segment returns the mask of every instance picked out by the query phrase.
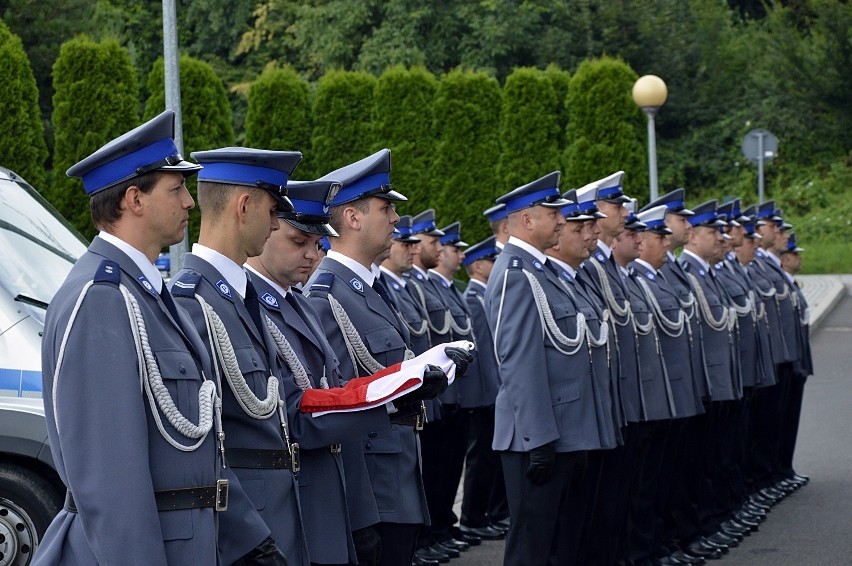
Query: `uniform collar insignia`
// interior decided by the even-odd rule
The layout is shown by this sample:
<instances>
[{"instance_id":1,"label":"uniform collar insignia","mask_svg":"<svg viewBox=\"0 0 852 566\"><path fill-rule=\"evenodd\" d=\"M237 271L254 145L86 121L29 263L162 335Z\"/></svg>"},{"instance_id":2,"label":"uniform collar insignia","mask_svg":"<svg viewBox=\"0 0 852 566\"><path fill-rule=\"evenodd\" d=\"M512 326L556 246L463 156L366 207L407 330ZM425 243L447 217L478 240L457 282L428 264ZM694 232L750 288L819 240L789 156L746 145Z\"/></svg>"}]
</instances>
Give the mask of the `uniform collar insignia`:
<instances>
[{"instance_id":1,"label":"uniform collar insignia","mask_svg":"<svg viewBox=\"0 0 852 566\"><path fill-rule=\"evenodd\" d=\"M417 279L422 281L423 279L423 274L418 271L414 274Z\"/></svg>"},{"instance_id":2,"label":"uniform collar insignia","mask_svg":"<svg viewBox=\"0 0 852 566\"><path fill-rule=\"evenodd\" d=\"M655 275L649 271L645 273L645 277L649 279L649 280L653 280L655 279Z\"/></svg>"},{"instance_id":3,"label":"uniform collar insignia","mask_svg":"<svg viewBox=\"0 0 852 566\"><path fill-rule=\"evenodd\" d=\"M221 294L229 299L233 299L231 288L229 286L224 280L221 279L216 282L216 288Z\"/></svg>"},{"instance_id":4,"label":"uniform collar insignia","mask_svg":"<svg viewBox=\"0 0 852 566\"><path fill-rule=\"evenodd\" d=\"M277 298L269 292L265 292L260 298L265 304L271 307L278 309L279 305Z\"/></svg>"},{"instance_id":5,"label":"uniform collar insignia","mask_svg":"<svg viewBox=\"0 0 852 566\"><path fill-rule=\"evenodd\" d=\"M567 281L572 282L573 280L572 276L566 271L562 271L561 275L567 280Z\"/></svg>"},{"instance_id":6,"label":"uniform collar insignia","mask_svg":"<svg viewBox=\"0 0 852 566\"><path fill-rule=\"evenodd\" d=\"M543 271L543 267L541 263L537 260L533 260L532 264L535 268L536 269L540 271Z\"/></svg>"},{"instance_id":7,"label":"uniform collar insignia","mask_svg":"<svg viewBox=\"0 0 852 566\"><path fill-rule=\"evenodd\" d=\"M140 282L144 289L154 296L158 295L152 283L143 275L138 278Z\"/></svg>"},{"instance_id":8,"label":"uniform collar insignia","mask_svg":"<svg viewBox=\"0 0 852 566\"><path fill-rule=\"evenodd\" d=\"M363 293L364 288L364 284L360 279L356 278L352 278L349 282L350 286L358 292Z\"/></svg>"},{"instance_id":9,"label":"uniform collar insignia","mask_svg":"<svg viewBox=\"0 0 852 566\"><path fill-rule=\"evenodd\" d=\"M705 274L705 272L703 268L699 268L699 270L698 271L701 276L704 276Z\"/></svg>"},{"instance_id":10,"label":"uniform collar insignia","mask_svg":"<svg viewBox=\"0 0 852 566\"><path fill-rule=\"evenodd\" d=\"M604 255L599 251L595 254L596 259L597 259L602 262L606 261L606 259Z\"/></svg>"},{"instance_id":11,"label":"uniform collar insignia","mask_svg":"<svg viewBox=\"0 0 852 566\"><path fill-rule=\"evenodd\" d=\"M397 282L393 282L392 285L393 289L398 291L400 290L400 286Z\"/></svg>"}]
</instances>

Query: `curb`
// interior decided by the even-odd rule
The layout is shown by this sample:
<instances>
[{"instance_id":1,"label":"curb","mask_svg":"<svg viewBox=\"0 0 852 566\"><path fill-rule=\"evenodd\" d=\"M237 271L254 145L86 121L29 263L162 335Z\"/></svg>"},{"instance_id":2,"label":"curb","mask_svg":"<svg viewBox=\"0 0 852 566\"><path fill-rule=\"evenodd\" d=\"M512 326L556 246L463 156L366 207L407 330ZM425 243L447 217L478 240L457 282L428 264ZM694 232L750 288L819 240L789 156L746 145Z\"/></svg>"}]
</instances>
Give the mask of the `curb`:
<instances>
[{"instance_id":1,"label":"curb","mask_svg":"<svg viewBox=\"0 0 852 566\"><path fill-rule=\"evenodd\" d=\"M837 304L846 296L847 292L846 287L840 276L836 275L826 275L818 277L827 287L821 294L818 301L811 308L810 319L809 323L810 333L813 334Z\"/></svg>"}]
</instances>

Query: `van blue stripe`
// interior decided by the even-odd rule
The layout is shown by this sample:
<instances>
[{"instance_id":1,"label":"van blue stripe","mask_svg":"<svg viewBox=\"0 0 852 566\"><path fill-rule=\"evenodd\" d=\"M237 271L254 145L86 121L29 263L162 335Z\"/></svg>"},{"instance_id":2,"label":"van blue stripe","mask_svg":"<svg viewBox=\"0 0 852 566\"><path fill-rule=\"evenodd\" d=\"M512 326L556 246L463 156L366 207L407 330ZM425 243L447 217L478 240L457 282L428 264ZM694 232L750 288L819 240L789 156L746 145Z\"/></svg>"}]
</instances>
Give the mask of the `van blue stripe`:
<instances>
[{"instance_id":1,"label":"van blue stripe","mask_svg":"<svg viewBox=\"0 0 852 566\"><path fill-rule=\"evenodd\" d=\"M16 391L18 397L23 396L23 392L42 392L42 373L37 371L33 371L8 368L0 368L0 390L5 390Z\"/></svg>"}]
</instances>

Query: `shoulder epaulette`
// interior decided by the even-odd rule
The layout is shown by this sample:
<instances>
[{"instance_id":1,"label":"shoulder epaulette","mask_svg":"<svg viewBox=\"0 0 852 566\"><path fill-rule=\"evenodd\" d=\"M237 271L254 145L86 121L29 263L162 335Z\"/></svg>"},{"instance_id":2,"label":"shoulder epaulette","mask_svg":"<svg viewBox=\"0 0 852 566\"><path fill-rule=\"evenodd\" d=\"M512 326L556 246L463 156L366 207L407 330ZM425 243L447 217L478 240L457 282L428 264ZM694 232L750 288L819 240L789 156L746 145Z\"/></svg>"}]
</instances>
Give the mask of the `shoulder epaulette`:
<instances>
[{"instance_id":1,"label":"shoulder epaulette","mask_svg":"<svg viewBox=\"0 0 852 566\"><path fill-rule=\"evenodd\" d=\"M323 272L318 274L308 288L309 295L320 294L326 294L330 292L335 278L334 274L330 272Z\"/></svg>"},{"instance_id":2,"label":"shoulder epaulette","mask_svg":"<svg viewBox=\"0 0 852 566\"><path fill-rule=\"evenodd\" d=\"M521 257L516 255L510 258L508 268L511 269L522 269L523 265L523 261Z\"/></svg>"},{"instance_id":3,"label":"shoulder epaulette","mask_svg":"<svg viewBox=\"0 0 852 566\"><path fill-rule=\"evenodd\" d=\"M116 262L108 259L104 259L99 266L94 276L93 281L95 284L102 283L112 284L118 286L121 280L121 274L119 264Z\"/></svg>"},{"instance_id":4,"label":"shoulder epaulette","mask_svg":"<svg viewBox=\"0 0 852 566\"><path fill-rule=\"evenodd\" d=\"M195 296L198 285L203 277L200 274L192 272L185 272L172 282L170 290L172 295L175 297L185 297L192 298Z\"/></svg>"}]
</instances>

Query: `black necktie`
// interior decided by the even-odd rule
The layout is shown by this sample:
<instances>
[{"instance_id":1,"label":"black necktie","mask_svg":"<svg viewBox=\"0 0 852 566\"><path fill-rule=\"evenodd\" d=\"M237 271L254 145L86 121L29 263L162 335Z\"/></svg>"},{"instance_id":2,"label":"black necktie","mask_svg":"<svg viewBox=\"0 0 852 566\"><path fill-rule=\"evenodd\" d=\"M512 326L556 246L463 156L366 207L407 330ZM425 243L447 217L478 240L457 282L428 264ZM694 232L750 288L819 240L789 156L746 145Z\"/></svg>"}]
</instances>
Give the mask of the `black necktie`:
<instances>
[{"instance_id":1,"label":"black necktie","mask_svg":"<svg viewBox=\"0 0 852 566\"><path fill-rule=\"evenodd\" d=\"M376 292L384 301L389 307L393 311L397 310L387 290L380 280L377 278L375 278L372 287Z\"/></svg>"},{"instance_id":2,"label":"black necktie","mask_svg":"<svg viewBox=\"0 0 852 566\"><path fill-rule=\"evenodd\" d=\"M249 279L247 279L244 304L251 317L260 333L263 334L265 326L262 321L260 301L255 288Z\"/></svg>"},{"instance_id":3,"label":"black necktie","mask_svg":"<svg viewBox=\"0 0 852 566\"><path fill-rule=\"evenodd\" d=\"M160 297L169 313L170 313L175 322L182 330L181 321L175 304L172 297L164 283L160 292Z\"/></svg>"}]
</instances>

